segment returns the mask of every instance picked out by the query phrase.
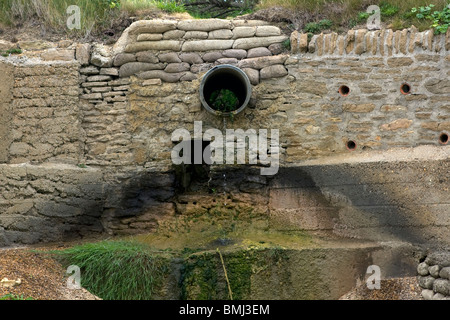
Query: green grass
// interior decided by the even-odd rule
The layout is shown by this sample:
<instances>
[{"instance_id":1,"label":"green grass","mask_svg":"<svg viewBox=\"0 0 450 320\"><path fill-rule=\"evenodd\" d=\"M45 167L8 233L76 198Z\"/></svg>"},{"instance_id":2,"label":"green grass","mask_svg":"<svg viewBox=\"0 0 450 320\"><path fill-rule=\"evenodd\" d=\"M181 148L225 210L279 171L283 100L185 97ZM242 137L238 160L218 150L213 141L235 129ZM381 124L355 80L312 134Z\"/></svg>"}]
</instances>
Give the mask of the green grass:
<instances>
[{"instance_id":1,"label":"green grass","mask_svg":"<svg viewBox=\"0 0 450 320\"><path fill-rule=\"evenodd\" d=\"M10 55L17 54L21 54L22 52L22 50L17 48L11 48L13 49L5 50L7 51L0 50L0 55L4 57L8 57Z\"/></svg>"},{"instance_id":2,"label":"green grass","mask_svg":"<svg viewBox=\"0 0 450 320\"><path fill-rule=\"evenodd\" d=\"M22 295L18 296L20 295L9 294L7 294L3 296L0 296L0 301L11 300L34 300L34 299L30 297L26 298Z\"/></svg>"},{"instance_id":3,"label":"green grass","mask_svg":"<svg viewBox=\"0 0 450 320\"><path fill-rule=\"evenodd\" d=\"M65 266L76 265L81 268L81 285L92 293L100 297L105 300L151 300L162 284L163 278L168 274L170 260L161 254L153 254L149 247L144 244L131 241L101 241L103 242L91 243L78 246L61 251L54 252L59 258Z\"/></svg>"},{"instance_id":4,"label":"green grass","mask_svg":"<svg viewBox=\"0 0 450 320\"><path fill-rule=\"evenodd\" d=\"M170 13L179 13L186 12L186 9L183 4L176 1L170 0L162 0L156 3L156 7L161 10Z\"/></svg>"},{"instance_id":5,"label":"green grass","mask_svg":"<svg viewBox=\"0 0 450 320\"><path fill-rule=\"evenodd\" d=\"M304 28L304 31L308 33L318 33L324 30L329 29L332 27L333 23L331 20L327 19L323 19L318 22L311 22L306 24Z\"/></svg>"}]
</instances>

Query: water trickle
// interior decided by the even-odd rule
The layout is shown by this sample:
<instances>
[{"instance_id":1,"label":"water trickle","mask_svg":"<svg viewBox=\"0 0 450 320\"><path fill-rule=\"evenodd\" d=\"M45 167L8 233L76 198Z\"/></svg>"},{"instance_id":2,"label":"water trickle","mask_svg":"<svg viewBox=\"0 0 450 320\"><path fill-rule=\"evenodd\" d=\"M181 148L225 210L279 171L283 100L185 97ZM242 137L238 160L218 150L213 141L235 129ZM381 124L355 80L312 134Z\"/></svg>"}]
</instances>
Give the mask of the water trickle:
<instances>
[{"instance_id":1,"label":"water trickle","mask_svg":"<svg viewBox=\"0 0 450 320\"><path fill-rule=\"evenodd\" d=\"M226 172L224 172L223 175L223 190L224 202L224 206L228 205L227 204L227 196L226 192L227 184ZM225 117L223 117L223 134L226 134L227 126L227 118ZM223 152L224 161L223 162L225 165L226 161L226 152Z\"/></svg>"},{"instance_id":2,"label":"water trickle","mask_svg":"<svg viewBox=\"0 0 450 320\"><path fill-rule=\"evenodd\" d=\"M224 134L226 133L227 125L227 118L225 115L223 118L223 128Z\"/></svg>"},{"instance_id":3,"label":"water trickle","mask_svg":"<svg viewBox=\"0 0 450 320\"><path fill-rule=\"evenodd\" d=\"M224 200L224 206L228 205L227 204L227 195L226 191L227 185L226 173L223 173L224 182L223 184L223 188L224 192L223 190Z\"/></svg>"}]
</instances>

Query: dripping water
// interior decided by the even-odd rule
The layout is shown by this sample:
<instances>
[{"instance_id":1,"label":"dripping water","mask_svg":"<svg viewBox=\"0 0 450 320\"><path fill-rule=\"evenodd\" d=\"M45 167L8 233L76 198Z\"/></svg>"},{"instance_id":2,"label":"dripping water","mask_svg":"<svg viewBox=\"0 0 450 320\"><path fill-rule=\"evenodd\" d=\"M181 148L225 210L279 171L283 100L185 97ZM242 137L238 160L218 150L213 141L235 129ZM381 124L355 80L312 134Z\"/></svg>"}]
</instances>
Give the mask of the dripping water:
<instances>
[{"instance_id":1,"label":"dripping water","mask_svg":"<svg viewBox=\"0 0 450 320\"><path fill-rule=\"evenodd\" d=\"M228 205L227 204L227 193L226 195L227 181L226 172L223 172L223 190L224 202L224 206ZM223 133L226 137L227 123L227 119L225 115L223 118ZM223 153L224 160L223 161L224 165L226 162L226 148Z\"/></svg>"},{"instance_id":2,"label":"dripping water","mask_svg":"<svg viewBox=\"0 0 450 320\"><path fill-rule=\"evenodd\" d=\"M210 165L209 175L209 179L207 184L209 190L213 190L214 194L217 190L213 189L211 189L211 183L213 180L214 175L215 171L214 169L218 166L214 163ZM226 172L223 172L222 176L223 180L222 184L223 190L224 204L226 207L227 203L227 192L226 194L227 188L227 179ZM223 131L222 131L224 135L225 136L227 128L227 119L225 115L223 118ZM223 152L223 162L221 163L225 164L226 162L226 149L224 149Z\"/></svg>"}]
</instances>

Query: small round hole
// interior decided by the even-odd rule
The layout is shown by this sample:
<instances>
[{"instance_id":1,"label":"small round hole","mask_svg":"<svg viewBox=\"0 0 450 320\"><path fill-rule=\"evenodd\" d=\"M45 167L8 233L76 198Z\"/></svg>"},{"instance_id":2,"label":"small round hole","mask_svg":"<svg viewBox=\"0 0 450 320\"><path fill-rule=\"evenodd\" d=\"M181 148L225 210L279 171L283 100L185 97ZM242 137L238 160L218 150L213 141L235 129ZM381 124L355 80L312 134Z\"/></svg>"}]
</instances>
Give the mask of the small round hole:
<instances>
[{"instance_id":1,"label":"small round hole","mask_svg":"<svg viewBox=\"0 0 450 320\"><path fill-rule=\"evenodd\" d=\"M346 144L347 149L351 151L355 150L356 148L356 144L353 140L349 140Z\"/></svg>"},{"instance_id":2,"label":"small round hole","mask_svg":"<svg viewBox=\"0 0 450 320\"><path fill-rule=\"evenodd\" d=\"M339 93L343 96L348 96L350 92L350 88L347 86L344 85L339 88Z\"/></svg>"},{"instance_id":3,"label":"small round hole","mask_svg":"<svg viewBox=\"0 0 450 320\"><path fill-rule=\"evenodd\" d=\"M409 84L405 83L401 85L400 89L401 93L406 95L410 93L411 91L411 86Z\"/></svg>"},{"instance_id":4,"label":"small round hole","mask_svg":"<svg viewBox=\"0 0 450 320\"><path fill-rule=\"evenodd\" d=\"M443 145L446 145L448 143L449 139L449 137L447 133L441 133L441 135L439 137L439 143Z\"/></svg>"}]
</instances>

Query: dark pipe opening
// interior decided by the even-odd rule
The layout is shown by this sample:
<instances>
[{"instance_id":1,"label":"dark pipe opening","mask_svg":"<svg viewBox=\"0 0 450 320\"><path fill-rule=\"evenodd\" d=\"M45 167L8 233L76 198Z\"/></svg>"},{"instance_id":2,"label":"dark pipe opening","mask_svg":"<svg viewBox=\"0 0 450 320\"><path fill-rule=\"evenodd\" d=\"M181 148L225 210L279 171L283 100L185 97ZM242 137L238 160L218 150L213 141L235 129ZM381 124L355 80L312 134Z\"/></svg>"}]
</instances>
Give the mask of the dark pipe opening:
<instances>
[{"instance_id":1,"label":"dark pipe opening","mask_svg":"<svg viewBox=\"0 0 450 320\"><path fill-rule=\"evenodd\" d=\"M349 140L346 144L347 149L351 151L355 150L356 148L356 144L353 140Z\"/></svg>"},{"instance_id":2,"label":"dark pipe opening","mask_svg":"<svg viewBox=\"0 0 450 320\"><path fill-rule=\"evenodd\" d=\"M411 86L409 84L405 83L401 85L400 89L401 93L407 95L405 94L409 94L411 90Z\"/></svg>"},{"instance_id":3,"label":"dark pipe opening","mask_svg":"<svg viewBox=\"0 0 450 320\"><path fill-rule=\"evenodd\" d=\"M441 133L440 137L439 135L439 140L440 144L443 144L444 145L448 143L449 139L449 137L447 133Z\"/></svg>"},{"instance_id":4,"label":"dark pipe opening","mask_svg":"<svg viewBox=\"0 0 450 320\"><path fill-rule=\"evenodd\" d=\"M204 107L210 112L216 114L228 114L230 113L237 114L244 110L250 100L252 89L250 82L246 74L240 69L231 65L219 65L210 70L203 78L200 88L200 99ZM223 92L223 90L228 90L232 92L237 99L237 103L229 108L224 108L223 110L212 103L212 98L216 98L218 92Z\"/></svg>"},{"instance_id":5,"label":"dark pipe opening","mask_svg":"<svg viewBox=\"0 0 450 320\"><path fill-rule=\"evenodd\" d=\"M339 88L339 93L343 96L348 96L350 92L350 88L348 86L344 85Z\"/></svg>"},{"instance_id":6,"label":"dark pipe opening","mask_svg":"<svg viewBox=\"0 0 450 320\"><path fill-rule=\"evenodd\" d=\"M192 140L180 142L184 147L180 152L179 156L182 157L185 150L189 150L190 154L190 159L189 163L185 163L175 166L175 175L176 185L180 192L193 191L199 186L208 182L210 173L210 165L207 164L212 160L205 161L205 157L211 157L210 150L211 141L199 140ZM197 150L196 146L198 143L201 149Z\"/></svg>"}]
</instances>

